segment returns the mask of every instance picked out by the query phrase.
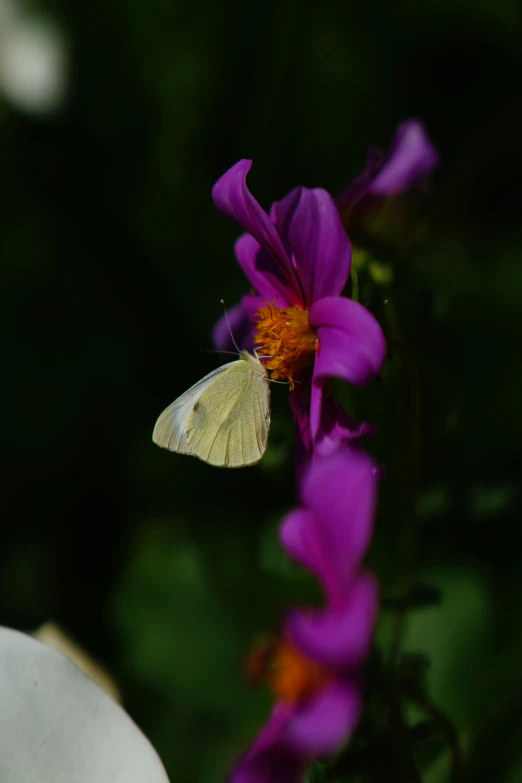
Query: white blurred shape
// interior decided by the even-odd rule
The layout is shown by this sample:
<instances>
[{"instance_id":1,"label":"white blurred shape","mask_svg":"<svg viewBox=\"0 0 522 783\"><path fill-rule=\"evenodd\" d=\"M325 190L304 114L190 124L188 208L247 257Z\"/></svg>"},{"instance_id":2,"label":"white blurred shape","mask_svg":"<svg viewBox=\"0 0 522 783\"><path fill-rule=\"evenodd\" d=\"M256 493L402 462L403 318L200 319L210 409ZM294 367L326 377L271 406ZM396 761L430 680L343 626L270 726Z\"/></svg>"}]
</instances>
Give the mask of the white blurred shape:
<instances>
[{"instance_id":1,"label":"white blurred shape","mask_svg":"<svg viewBox=\"0 0 522 783\"><path fill-rule=\"evenodd\" d=\"M27 14L19 4L8 0L0 0L0 90L8 101L18 108L30 113L46 113L55 110L64 99L66 85L66 62L65 43L57 28L49 22Z\"/></svg>"},{"instance_id":2,"label":"white blurred shape","mask_svg":"<svg viewBox=\"0 0 522 783\"><path fill-rule=\"evenodd\" d=\"M122 708L89 678L62 654L24 634L5 628L0 628L0 782L5 783L169 783L165 771L154 749Z\"/></svg>"},{"instance_id":3,"label":"white blurred shape","mask_svg":"<svg viewBox=\"0 0 522 783\"><path fill-rule=\"evenodd\" d=\"M121 694L112 676L83 649L61 628L55 622L49 621L40 626L32 635L37 640L61 652L92 679L116 701L121 702Z\"/></svg>"}]
</instances>

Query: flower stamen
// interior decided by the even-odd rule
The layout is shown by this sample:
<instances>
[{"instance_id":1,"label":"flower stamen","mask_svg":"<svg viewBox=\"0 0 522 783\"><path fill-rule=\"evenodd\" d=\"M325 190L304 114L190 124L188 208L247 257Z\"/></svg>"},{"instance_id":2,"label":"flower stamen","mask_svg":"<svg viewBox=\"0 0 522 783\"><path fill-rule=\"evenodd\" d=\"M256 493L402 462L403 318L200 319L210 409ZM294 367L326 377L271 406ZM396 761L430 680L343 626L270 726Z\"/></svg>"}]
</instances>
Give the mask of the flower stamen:
<instances>
[{"instance_id":1,"label":"flower stamen","mask_svg":"<svg viewBox=\"0 0 522 783\"><path fill-rule=\"evenodd\" d=\"M250 679L256 684L267 684L277 700L291 706L301 702L314 695L335 679L335 674L322 664L307 657L287 639L275 639L261 645L252 652L247 663L247 669Z\"/></svg>"},{"instance_id":2,"label":"flower stamen","mask_svg":"<svg viewBox=\"0 0 522 783\"><path fill-rule=\"evenodd\" d=\"M299 307L278 308L268 302L266 307L261 307L257 313L256 335L255 342L259 346L258 355L270 357L264 364L274 380L281 379L288 380L291 391L294 387L294 376L298 376L313 364L314 355L318 347L318 339L316 334L310 326L307 311Z\"/></svg>"}]
</instances>

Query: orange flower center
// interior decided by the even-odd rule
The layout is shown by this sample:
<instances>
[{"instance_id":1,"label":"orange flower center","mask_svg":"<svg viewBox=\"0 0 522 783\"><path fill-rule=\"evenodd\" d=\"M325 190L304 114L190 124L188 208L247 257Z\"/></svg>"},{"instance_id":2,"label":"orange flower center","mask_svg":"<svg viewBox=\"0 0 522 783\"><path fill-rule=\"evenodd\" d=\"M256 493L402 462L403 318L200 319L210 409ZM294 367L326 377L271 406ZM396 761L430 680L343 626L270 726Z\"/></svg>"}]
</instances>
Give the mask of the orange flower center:
<instances>
[{"instance_id":1,"label":"orange flower center","mask_svg":"<svg viewBox=\"0 0 522 783\"><path fill-rule=\"evenodd\" d=\"M261 645L252 652L247 661L247 672L253 684L267 684L277 700L292 706L312 696L324 687L334 679L334 673L325 666L315 661L309 659L287 639L277 639Z\"/></svg>"},{"instance_id":2,"label":"orange flower center","mask_svg":"<svg viewBox=\"0 0 522 783\"><path fill-rule=\"evenodd\" d=\"M290 389L294 389L294 376L297 376L313 364L314 355L318 345L317 335L310 326L307 311L297 307L292 307L281 309L267 303L267 307L261 307L257 313L256 335L255 342L259 346L258 355L270 357L268 361L263 363L273 379L283 379L289 381Z\"/></svg>"}]
</instances>

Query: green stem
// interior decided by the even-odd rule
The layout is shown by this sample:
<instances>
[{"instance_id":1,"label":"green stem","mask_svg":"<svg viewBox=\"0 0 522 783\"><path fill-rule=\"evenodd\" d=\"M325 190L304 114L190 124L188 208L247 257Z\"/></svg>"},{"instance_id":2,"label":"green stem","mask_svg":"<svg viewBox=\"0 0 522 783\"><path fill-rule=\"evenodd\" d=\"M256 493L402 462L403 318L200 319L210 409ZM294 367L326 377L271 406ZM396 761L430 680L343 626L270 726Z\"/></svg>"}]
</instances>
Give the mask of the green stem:
<instances>
[{"instance_id":1,"label":"green stem","mask_svg":"<svg viewBox=\"0 0 522 783\"><path fill-rule=\"evenodd\" d=\"M418 549L417 519L416 514L420 482L420 384L417 370L413 359L402 342L398 313L391 287L387 292L386 313L390 349L400 357L400 378L403 406L403 430L406 434L405 443L400 445L406 452L404 483L406 499L405 507L406 511L399 535L399 543L400 569L402 588L408 591L414 580ZM400 659L402 643L406 622L406 611L401 608L396 612L392 631L389 655L389 663L392 674L392 683L390 695L390 721L395 729L400 755L405 767L405 776L408 781L421 783L421 776L416 764L403 711L401 691L395 676Z\"/></svg>"},{"instance_id":2,"label":"green stem","mask_svg":"<svg viewBox=\"0 0 522 783\"><path fill-rule=\"evenodd\" d=\"M406 498L405 511L398 542L400 562L401 588L408 592L414 579L418 552L417 508L420 490L421 442L420 436L421 416L421 393L418 373L414 360L402 341L398 314L392 289L388 288L385 308L389 348L400 358L400 380L403 405L402 430L406 435L401 447L406 453L404 480L404 487ZM398 662L406 621L405 611L399 609L395 616L392 632L390 654L390 663L395 666Z\"/></svg>"},{"instance_id":3,"label":"green stem","mask_svg":"<svg viewBox=\"0 0 522 783\"><path fill-rule=\"evenodd\" d=\"M451 783L467 783L468 778L466 761L460 743L458 733L454 725L447 715L439 708L424 694L417 696L415 700L433 720L437 724L444 735L452 757L452 764Z\"/></svg>"}]
</instances>

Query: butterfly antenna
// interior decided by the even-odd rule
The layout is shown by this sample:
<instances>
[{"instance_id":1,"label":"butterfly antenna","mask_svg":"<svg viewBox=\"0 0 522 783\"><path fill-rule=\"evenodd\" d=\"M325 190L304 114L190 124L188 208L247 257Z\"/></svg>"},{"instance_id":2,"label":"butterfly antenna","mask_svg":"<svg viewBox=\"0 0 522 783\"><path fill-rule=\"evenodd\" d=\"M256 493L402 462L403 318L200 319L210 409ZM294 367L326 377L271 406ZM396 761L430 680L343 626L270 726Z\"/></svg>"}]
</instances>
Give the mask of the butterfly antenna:
<instances>
[{"instance_id":1,"label":"butterfly antenna","mask_svg":"<svg viewBox=\"0 0 522 783\"><path fill-rule=\"evenodd\" d=\"M200 352L214 353L219 354L227 354L237 356L236 352L229 351L223 350L213 349L199 348Z\"/></svg>"},{"instance_id":2,"label":"butterfly antenna","mask_svg":"<svg viewBox=\"0 0 522 783\"><path fill-rule=\"evenodd\" d=\"M232 342L234 345L236 349L238 354L240 353L240 350L235 341L232 331L228 316L227 310L223 299L220 299L222 306L223 304L225 318L228 328Z\"/></svg>"}]
</instances>

